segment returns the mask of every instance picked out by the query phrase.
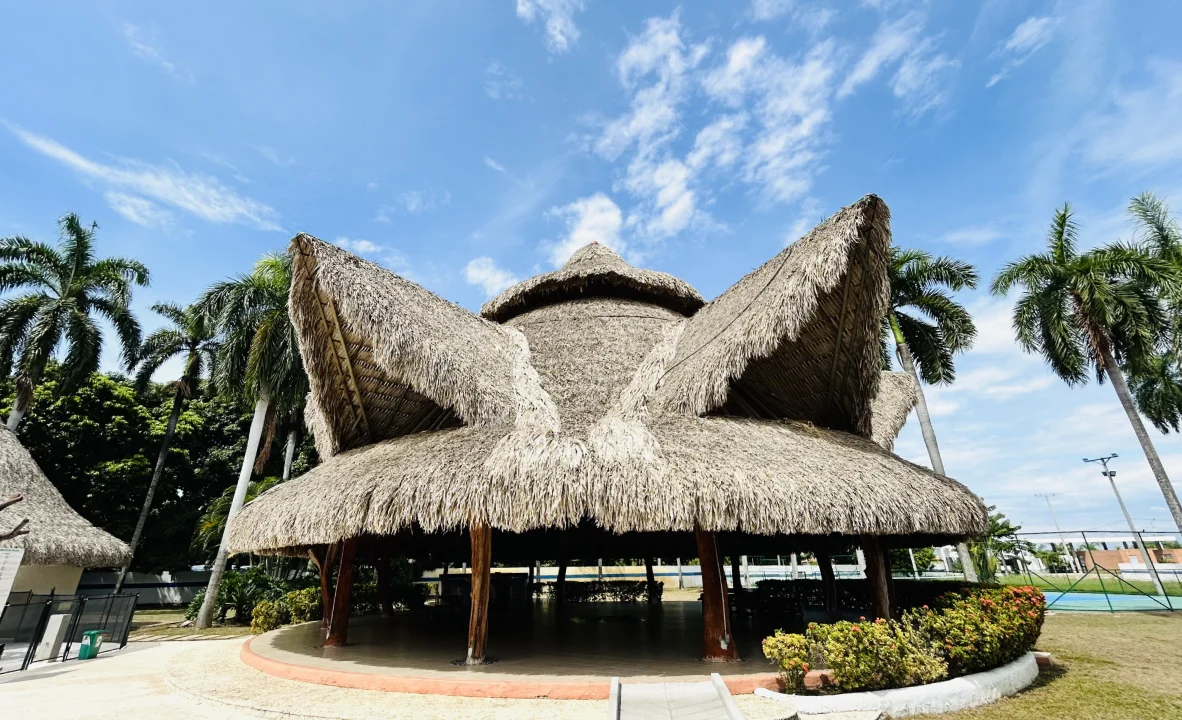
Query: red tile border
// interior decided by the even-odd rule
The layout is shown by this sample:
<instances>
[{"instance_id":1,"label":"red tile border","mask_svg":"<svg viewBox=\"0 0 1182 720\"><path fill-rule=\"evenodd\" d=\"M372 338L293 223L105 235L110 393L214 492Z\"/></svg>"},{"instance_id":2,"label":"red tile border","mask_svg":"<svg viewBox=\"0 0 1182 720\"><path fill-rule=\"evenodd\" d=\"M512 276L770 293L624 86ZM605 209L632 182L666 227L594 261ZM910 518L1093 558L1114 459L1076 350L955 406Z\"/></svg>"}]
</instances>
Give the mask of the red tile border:
<instances>
[{"instance_id":1,"label":"red tile border","mask_svg":"<svg viewBox=\"0 0 1182 720\"><path fill-rule=\"evenodd\" d=\"M252 638L242 645L239 657L246 665L272 676L297 681L358 689L421 694L495 698L534 699L538 698L591 700L608 698L610 679L590 681L526 681L486 679L474 680L459 680L364 673L311 667L279 661L255 653L251 648ZM779 689L778 676L772 672L755 674L724 676L725 683L733 694L752 694L756 688Z\"/></svg>"}]
</instances>

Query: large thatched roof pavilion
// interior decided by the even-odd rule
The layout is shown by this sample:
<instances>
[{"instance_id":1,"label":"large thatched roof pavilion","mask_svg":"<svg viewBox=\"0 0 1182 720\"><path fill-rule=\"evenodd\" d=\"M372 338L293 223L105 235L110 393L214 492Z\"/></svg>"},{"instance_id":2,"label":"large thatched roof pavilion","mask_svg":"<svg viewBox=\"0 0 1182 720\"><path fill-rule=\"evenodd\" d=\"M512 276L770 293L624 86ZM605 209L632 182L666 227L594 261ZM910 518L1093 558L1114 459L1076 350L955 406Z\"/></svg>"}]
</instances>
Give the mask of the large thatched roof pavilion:
<instances>
[{"instance_id":1,"label":"large thatched roof pavilion","mask_svg":"<svg viewBox=\"0 0 1182 720\"><path fill-rule=\"evenodd\" d=\"M823 550L833 544L861 543L885 613L889 608L887 548L956 541L983 532L987 516L982 502L959 483L894 456L888 449L916 400L910 378L882 371L880 328L886 309L890 211L879 197L867 196L827 220L707 304L688 283L663 273L633 267L603 245L584 246L559 270L521 282L486 304L478 316L346 251L301 233L291 242L296 258L290 307L312 388L307 414L323 463L305 475L275 488L248 505L231 521L230 550L325 556L338 547L342 571L355 553L386 537L409 548L457 552L457 533L467 531L474 578L468 661L483 657L489 557L522 558L543 534L580 558L615 549L624 557L697 555L703 564L705 656L732 659L720 552L735 555L774 545ZM330 628L329 642L344 641L340 631Z\"/></svg>"},{"instance_id":2,"label":"large thatched roof pavilion","mask_svg":"<svg viewBox=\"0 0 1182 720\"><path fill-rule=\"evenodd\" d=\"M48 592L51 588L60 594L71 594L75 589L82 569L92 567L118 567L129 558L129 548L125 543L91 524L70 507L60 493L44 474L13 432L0 427L0 500L20 495L22 500L0 511L0 531L11 530L27 519L27 533L0 542L0 547L23 548L22 564L13 585L13 591Z\"/></svg>"}]
</instances>

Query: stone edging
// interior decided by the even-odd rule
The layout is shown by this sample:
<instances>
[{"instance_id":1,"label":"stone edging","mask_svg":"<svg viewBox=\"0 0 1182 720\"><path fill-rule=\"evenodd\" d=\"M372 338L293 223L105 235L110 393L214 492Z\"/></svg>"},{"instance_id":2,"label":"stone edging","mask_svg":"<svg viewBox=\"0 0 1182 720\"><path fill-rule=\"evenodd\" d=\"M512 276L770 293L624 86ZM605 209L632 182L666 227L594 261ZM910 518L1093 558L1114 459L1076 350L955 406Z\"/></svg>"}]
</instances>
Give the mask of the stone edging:
<instances>
[{"instance_id":1,"label":"stone edging","mask_svg":"<svg viewBox=\"0 0 1182 720\"><path fill-rule=\"evenodd\" d=\"M454 679L390 675L311 667L284 662L260 655L251 649L252 638L242 645L240 658L244 664L272 676L297 681L349 688L393 692L491 698L596 700L609 698L610 678L591 681L540 681L499 679L494 675L486 674L478 679ZM779 686L778 675L773 672L723 677L731 694L747 694ZM701 682L700 676L684 680ZM681 679L668 679L675 683Z\"/></svg>"},{"instance_id":2,"label":"stone edging","mask_svg":"<svg viewBox=\"0 0 1182 720\"><path fill-rule=\"evenodd\" d=\"M755 689L755 695L792 704L801 714L819 714L862 711L880 711L892 717L953 712L993 702L1003 697L1015 694L1029 686L1037 677L1039 670L1033 653L1028 652L1017 660L996 669L930 684L889 690L858 692L824 696L789 695L764 689Z\"/></svg>"}]
</instances>

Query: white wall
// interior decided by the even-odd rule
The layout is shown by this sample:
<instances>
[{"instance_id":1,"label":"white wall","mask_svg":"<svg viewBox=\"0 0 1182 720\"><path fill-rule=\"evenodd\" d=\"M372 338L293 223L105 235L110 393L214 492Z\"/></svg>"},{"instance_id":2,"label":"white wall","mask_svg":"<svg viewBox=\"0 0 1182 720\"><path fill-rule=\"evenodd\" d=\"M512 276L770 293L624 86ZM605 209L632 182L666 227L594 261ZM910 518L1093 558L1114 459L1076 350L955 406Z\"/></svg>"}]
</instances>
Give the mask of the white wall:
<instances>
[{"instance_id":1,"label":"white wall","mask_svg":"<svg viewBox=\"0 0 1182 720\"><path fill-rule=\"evenodd\" d=\"M82 568L77 566L59 565L29 565L23 564L18 568L14 581L12 592L31 592L39 594L46 594L52 591L58 595L70 595L75 593L82 573Z\"/></svg>"},{"instance_id":2,"label":"white wall","mask_svg":"<svg viewBox=\"0 0 1182 720\"><path fill-rule=\"evenodd\" d=\"M129 572L122 591L126 594L139 594L138 605L187 605L199 591L207 587L210 571L184 571L173 573L151 573ZM118 571L88 571L82 577L78 594L90 596L100 596L112 593L118 576Z\"/></svg>"}]
</instances>

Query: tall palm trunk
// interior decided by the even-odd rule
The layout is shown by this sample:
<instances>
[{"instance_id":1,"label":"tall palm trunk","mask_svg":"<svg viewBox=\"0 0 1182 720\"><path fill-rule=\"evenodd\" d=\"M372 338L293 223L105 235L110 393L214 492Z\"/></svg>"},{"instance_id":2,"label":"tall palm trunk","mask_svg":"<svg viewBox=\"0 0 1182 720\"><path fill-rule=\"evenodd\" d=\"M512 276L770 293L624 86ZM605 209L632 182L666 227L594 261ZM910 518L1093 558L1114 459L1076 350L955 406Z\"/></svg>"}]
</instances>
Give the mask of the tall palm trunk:
<instances>
[{"instance_id":1,"label":"tall palm trunk","mask_svg":"<svg viewBox=\"0 0 1182 720\"><path fill-rule=\"evenodd\" d=\"M231 521L243 505L266 419L269 402L268 394L264 392L258 398L249 432L247 446L230 509L227 515L222 537L201 608L195 626L202 629L210 627L217 604L217 595L228 557L226 543Z\"/></svg>"},{"instance_id":2,"label":"tall palm trunk","mask_svg":"<svg viewBox=\"0 0 1182 720\"><path fill-rule=\"evenodd\" d=\"M298 444L299 434L297 429L292 428L288 434L285 446L285 453L282 480L286 481L290 479L293 460L296 448Z\"/></svg>"},{"instance_id":3,"label":"tall palm trunk","mask_svg":"<svg viewBox=\"0 0 1182 720\"><path fill-rule=\"evenodd\" d=\"M34 388L33 384L25 375L16 379L16 392L13 405L6 422L6 427L11 431L15 432L32 403Z\"/></svg>"},{"instance_id":4,"label":"tall palm trunk","mask_svg":"<svg viewBox=\"0 0 1182 720\"><path fill-rule=\"evenodd\" d=\"M126 562L122 568L115 587L115 594L121 593L129 568L142 537L143 530L150 512L154 497L167 457L175 431L184 400L183 388L187 384L184 378L175 392L170 415L155 467L137 523L130 542L130 553Z\"/></svg>"},{"instance_id":5,"label":"tall palm trunk","mask_svg":"<svg viewBox=\"0 0 1182 720\"><path fill-rule=\"evenodd\" d=\"M905 340L895 315L892 311L889 317L900 359L905 369L912 377L915 383L917 396L916 410L922 434L933 471L941 475L946 475L930 416L922 384L909 348ZM978 582L978 577L966 543L962 541L957 544L957 553L961 560L962 569L967 581Z\"/></svg>"},{"instance_id":6,"label":"tall palm trunk","mask_svg":"<svg viewBox=\"0 0 1182 720\"><path fill-rule=\"evenodd\" d=\"M1182 506L1148 434L1130 395L1123 373L1112 354L1109 344L1105 341L1101 341L1098 348L1102 357L1105 370L1130 422L1167 504L1176 527L1182 532Z\"/></svg>"},{"instance_id":7,"label":"tall palm trunk","mask_svg":"<svg viewBox=\"0 0 1182 720\"><path fill-rule=\"evenodd\" d=\"M26 408L20 406L16 403L14 403L14 407L11 409L6 422L6 427L11 431L15 432L21 420L26 412Z\"/></svg>"}]
</instances>

